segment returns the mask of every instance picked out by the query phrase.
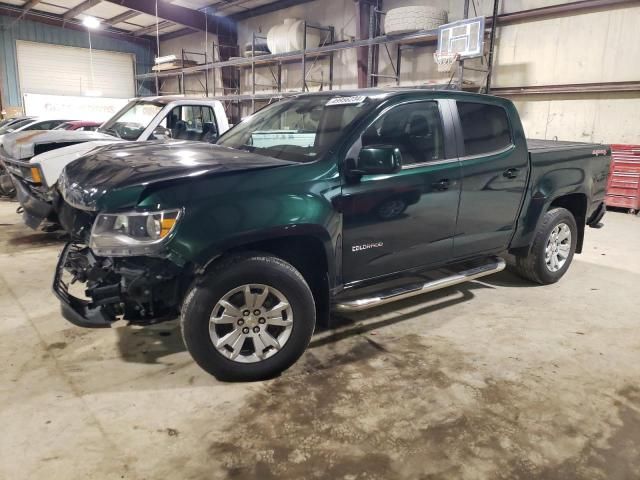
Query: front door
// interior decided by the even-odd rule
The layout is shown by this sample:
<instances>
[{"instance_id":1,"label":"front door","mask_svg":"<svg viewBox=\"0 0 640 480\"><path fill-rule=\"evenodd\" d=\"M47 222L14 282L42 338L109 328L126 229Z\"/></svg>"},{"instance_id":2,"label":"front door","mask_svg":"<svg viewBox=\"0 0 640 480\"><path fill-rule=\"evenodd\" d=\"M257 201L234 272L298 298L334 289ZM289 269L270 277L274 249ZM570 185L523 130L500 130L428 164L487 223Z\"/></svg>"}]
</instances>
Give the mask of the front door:
<instances>
[{"instance_id":1,"label":"front door","mask_svg":"<svg viewBox=\"0 0 640 480\"><path fill-rule=\"evenodd\" d=\"M410 102L391 107L382 113L364 132L349 151L346 157L356 159L361 148L373 145L393 145L401 151L403 167L400 172L390 175L365 175L359 180L345 180L341 202L343 217L343 280L345 284L417 267L442 263L452 257L453 243L460 190L460 171L451 124L450 101Z\"/></svg>"}]
</instances>

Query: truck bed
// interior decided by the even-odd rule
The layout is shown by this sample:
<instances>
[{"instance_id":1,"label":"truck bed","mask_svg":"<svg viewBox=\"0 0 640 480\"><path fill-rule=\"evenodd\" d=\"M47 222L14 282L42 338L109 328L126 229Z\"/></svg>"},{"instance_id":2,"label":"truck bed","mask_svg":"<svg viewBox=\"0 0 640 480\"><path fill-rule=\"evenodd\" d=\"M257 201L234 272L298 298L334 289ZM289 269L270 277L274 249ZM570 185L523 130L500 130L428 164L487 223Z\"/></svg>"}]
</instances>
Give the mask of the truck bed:
<instances>
[{"instance_id":1,"label":"truck bed","mask_svg":"<svg viewBox=\"0 0 640 480\"><path fill-rule=\"evenodd\" d=\"M561 141L538 139L526 139L529 153L544 153L554 151L561 151L585 148L592 148L602 146L601 144L581 142Z\"/></svg>"}]
</instances>

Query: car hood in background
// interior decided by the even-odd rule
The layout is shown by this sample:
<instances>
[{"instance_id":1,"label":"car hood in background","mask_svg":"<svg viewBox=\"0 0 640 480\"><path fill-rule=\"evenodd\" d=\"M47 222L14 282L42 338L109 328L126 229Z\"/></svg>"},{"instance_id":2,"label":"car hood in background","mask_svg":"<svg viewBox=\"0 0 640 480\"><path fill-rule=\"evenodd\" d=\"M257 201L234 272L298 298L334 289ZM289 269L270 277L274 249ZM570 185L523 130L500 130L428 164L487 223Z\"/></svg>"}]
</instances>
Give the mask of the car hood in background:
<instances>
[{"instance_id":1,"label":"car hood in background","mask_svg":"<svg viewBox=\"0 0 640 480\"><path fill-rule=\"evenodd\" d=\"M103 147L68 165L61 176L59 183L59 189L66 201L75 207L87 210L97 210L99 199L112 191L136 187L137 193L151 184L217 173L220 174L288 165L296 163L202 142L182 141L154 141L152 142L133 142Z\"/></svg>"},{"instance_id":2,"label":"car hood in background","mask_svg":"<svg viewBox=\"0 0 640 480\"><path fill-rule=\"evenodd\" d=\"M34 156L37 145L60 144L64 146L92 141L107 140L116 141L115 137L105 134L93 131L42 130L38 131L25 131L8 134L3 138L2 144L6 154L11 158L15 160L27 160Z\"/></svg>"}]
</instances>

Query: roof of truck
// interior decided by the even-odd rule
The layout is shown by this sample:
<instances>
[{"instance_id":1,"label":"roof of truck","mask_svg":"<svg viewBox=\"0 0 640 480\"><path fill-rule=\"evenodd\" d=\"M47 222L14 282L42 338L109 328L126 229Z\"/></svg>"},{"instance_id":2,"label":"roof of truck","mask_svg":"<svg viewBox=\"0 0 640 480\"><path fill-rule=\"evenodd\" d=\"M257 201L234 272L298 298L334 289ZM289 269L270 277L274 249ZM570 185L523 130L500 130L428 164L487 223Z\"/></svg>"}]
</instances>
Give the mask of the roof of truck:
<instances>
[{"instance_id":1,"label":"roof of truck","mask_svg":"<svg viewBox=\"0 0 640 480\"><path fill-rule=\"evenodd\" d=\"M461 96L483 98L497 98L489 95L450 89L443 85L436 85L433 87L421 87L417 88L409 87L392 87L338 90L329 90L313 92L297 93L291 93L287 92L283 93L283 97L290 98L312 96L377 96L388 97L405 94L405 95L414 94L439 92L440 93L449 93L456 96ZM216 101L216 97L197 97L179 96L174 95L172 96L159 96L139 97L138 100L152 101L165 104L176 101L208 101L212 102Z\"/></svg>"},{"instance_id":2,"label":"roof of truck","mask_svg":"<svg viewBox=\"0 0 640 480\"><path fill-rule=\"evenodd\" d=\"M330 90L314 92L309 92L301 93L295 96L379 96L384 96L389 97L404 94L420 93L431 94L435 92L442 93L449 93L456 96L462 96L484 98L497 98L489 95L450 89L443 85L437 85L433 87L390 87L341 90Z\"/></svg>"},{"instance_id":3,"label":"roof of truck","mask_svg":"<svg viewBox=\"0 0 640 480\"><path fill-rule=\"evenodd\" d=\"M172 102L181 101L193 101L212 102L217 101L214 97L201 97L195 96L195 97L176 95L159 96L139 97L134 100L150 101L154 102L167 104Z\"/></svg>"}]
</instances>

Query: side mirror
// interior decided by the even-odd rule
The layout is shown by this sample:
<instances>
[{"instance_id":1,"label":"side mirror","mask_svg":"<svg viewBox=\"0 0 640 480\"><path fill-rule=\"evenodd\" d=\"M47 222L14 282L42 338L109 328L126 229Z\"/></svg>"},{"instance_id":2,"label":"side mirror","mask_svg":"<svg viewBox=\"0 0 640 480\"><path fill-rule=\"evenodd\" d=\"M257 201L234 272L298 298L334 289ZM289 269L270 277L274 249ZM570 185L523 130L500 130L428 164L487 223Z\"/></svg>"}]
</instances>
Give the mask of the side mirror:
<instances>
[{"instance_id":1,"label":"side mirror","mask_svg":"<svg viewBox=\"0 0 640 480\"><path fill-rule=\"evenodd\" d=\"M153 131L152 135L153 139L160 140L167 140L172 138L172 132L171 130L160 125L158 125Z\"/></svg>"},{"instance_id":2,"label":"side mirror","mask_svg":"<svg viewBox=\"0 0 640 480\"><path fill-rule=\"evenodd\" d=\"M389 145L373 145L365 147L360 150L355 168L349 168L348 174L360 176L367 175L392 174L400 171L402 164L402 155L397 147Z\"/></svg>"}]
</instances>

